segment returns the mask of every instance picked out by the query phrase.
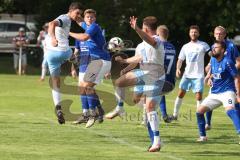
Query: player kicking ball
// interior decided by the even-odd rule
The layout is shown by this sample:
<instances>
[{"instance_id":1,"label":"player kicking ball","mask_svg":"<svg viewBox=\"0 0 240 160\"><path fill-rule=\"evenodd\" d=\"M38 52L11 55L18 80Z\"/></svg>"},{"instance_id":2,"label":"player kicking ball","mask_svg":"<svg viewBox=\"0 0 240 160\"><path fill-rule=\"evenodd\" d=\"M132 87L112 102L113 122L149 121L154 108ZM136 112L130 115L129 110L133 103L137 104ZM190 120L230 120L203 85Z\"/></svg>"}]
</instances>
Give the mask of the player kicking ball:
<instances>
[{"instance_id":1,"label":"player kicking ball","mask_svg":"<svg viewBox=\"0 0 240 160\"><path fill-rule=\"evenodd\" d=\"M148 150L150 152L156 152L160 150L161 146L159 130L159 121L156 109L156 105L158 105L161 99L160 93L163 85L165 78L164 65L164 47L158 36L156 36L157 22L156 17L151 16L144 18L142 28L141 30L137 25L137 18L134 17L130 17L130 25L137 33L143 41L143 42L138 45L136 49L135 56L127 59L123 59L120 57L116 57L116 60L123 63L128 63L133 65L130 65L122 71L121 75L115 82L116 90L117 106L114 111L105 116L110 119L115 117L123 113L124 88L130 86L135 86L134 90L135 94L134 98L136 103L142 98L146 107L147 121L148 119L149 126L153 132L153 140L151 145ZM136 69L131 71L128 71L139 63L140 65L140 69Z\"/></svg>"},{"instance_id":2,"label":"player kicking ball","mask_svg":"<svg viewBox=\"0 0 240 160\"><path fill-rule=\"evenodd\" d=\"M226 44L223 42L215 42L213 46L212 52L212 56L210 61L211 71L211 77L210 75L212 85L211 90L209 94L203 101L198 109L196 114L200 137L196 140L199 142L207 141L205 126L206 123L204 117L204 113L212 110L222 105L223 105L227 114L232 121L234 125L238 135L240 136L240 119L235 108L235 103L240 102L240 77L237 72L234 62L230 59L224 55L226 48Z\"/></svg>"}]
</instances>

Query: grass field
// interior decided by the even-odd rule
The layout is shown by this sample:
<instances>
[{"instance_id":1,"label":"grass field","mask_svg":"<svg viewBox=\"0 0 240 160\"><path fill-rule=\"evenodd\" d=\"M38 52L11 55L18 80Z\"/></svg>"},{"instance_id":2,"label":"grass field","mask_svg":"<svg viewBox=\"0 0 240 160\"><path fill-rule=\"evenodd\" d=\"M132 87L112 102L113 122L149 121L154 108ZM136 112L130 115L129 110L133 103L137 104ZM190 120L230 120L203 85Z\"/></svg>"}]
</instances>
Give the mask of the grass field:
<instances>
[{"instance_id":1,"label":"grass field","mask_svg":"<svg viewBox=\"0 0 240 160\"><path fill-rule=\"evenodd\" d=\"M158 153L148 153L146 150L149 144L146 129L140 125L141 111L138 107L126 106L127 116L122 119L118 118L113 120L105 120L103 124L97 124L87 130L84 125L74 126L70 121L63 125L58 125L54 112L54 108L51 95L51 91L47 81L40 83L38 81L38 76L20 76L0 74L0 160L90 160L94 159L101 160L109 159L118 160L123 160L134 159L138 160L155 159L159 160L163 159L178 160L195 160L199 159L226 160L232 159L239 160L240 154L240 146L237 144L238 140L234 129L230 120L226 115L222 107L214 111L213 120L213 129L208 132L209 142L202 144L195 142L198 136L198 132L196 123L194 94L190 93L185 97L181 110L182 115L178 121L170 124L167 124L161 121L160 133L164 144L162 150ZM71 112L76 114L80 112L80 105L78 96L74 95L66 94L61 98L72 100ZM173 106L176 95L176 90L167 96L168 113L172 113ZM105 82L97 89L111 94L113 90L110 82ZM67 83L73 85L77 84L75 80L67 78ZM113 101L106 93L105 100L110 101L109 105L114 105ZM104 106L110 109L114 106ZM205 93L208 93L206 88Z\"/></svg>"}]
</instances>

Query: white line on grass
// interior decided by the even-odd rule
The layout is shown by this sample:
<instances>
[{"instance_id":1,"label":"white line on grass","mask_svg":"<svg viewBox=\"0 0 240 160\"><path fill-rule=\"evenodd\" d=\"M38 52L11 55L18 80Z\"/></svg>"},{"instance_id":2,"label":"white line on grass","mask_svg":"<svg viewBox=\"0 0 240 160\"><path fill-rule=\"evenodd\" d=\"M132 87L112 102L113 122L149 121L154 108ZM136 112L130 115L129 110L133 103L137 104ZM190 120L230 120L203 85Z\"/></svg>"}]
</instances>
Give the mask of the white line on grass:
<instances>
[{"instance_id":1,"label":"white line on grass","mask_svg":"<svg viewBox=\"0 0 240 160\"><path fill-rule=\"evenodd\" d=\"M114 142L116 142L123 145L126 145L134 149L141 151L145 151L147 149L130 143L120 138L116 138L114 137L110 134L106 132L101 132L98 130L96 131L92 129L82 128L80 129L86 129L84 130L92 134L99 136L103 136L107 138L107 140ZM175 156L169 155L168 155L165 153L159 152L154 153L152 154L158 154L162 157L163 157L174 160L184 160L183 158L179 158ZM42 119L49 121L52 125L53 123L58 125L58 123L57 122L52 120L53 119L43 118ZM79 128L78 126L70 125L64 125L66 126L75 128Z\"/></svg>"}]
</instances>

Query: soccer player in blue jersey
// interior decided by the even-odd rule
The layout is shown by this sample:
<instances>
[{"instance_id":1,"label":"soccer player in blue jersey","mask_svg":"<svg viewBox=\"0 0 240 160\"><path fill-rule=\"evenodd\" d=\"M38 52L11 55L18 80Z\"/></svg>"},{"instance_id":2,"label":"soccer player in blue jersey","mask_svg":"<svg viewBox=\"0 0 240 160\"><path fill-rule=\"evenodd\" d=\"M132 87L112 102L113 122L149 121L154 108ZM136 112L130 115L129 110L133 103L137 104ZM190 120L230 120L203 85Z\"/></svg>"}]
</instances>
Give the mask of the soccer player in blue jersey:
<instances>
[{"instance_id":1,"label":"soccer player in blue jersey","mask_svg":"<svg viewBox=\"0 0 240 160\"><path fill-rule=\"evenodd\" d=\"M216 41L223 42L226 44L226 51L225 53L228 58L231 59L234 64L236 64L237 69L240 70L240 54L235 44L229 40L226 40L225 38L227 33L225 28L221 26L216 26L214 30L214 36ZM207 130L211 129L211 123L212 111L210 111L206 113L206 128ZM237 102L235 107L238 111L238 115L240 116L240 107L238 103ZM207 73L208 72L210 67L210 65L209 64L206 68Z\"/></svg>"},{"instance_id":2,"label":"soccer player in blue jersey","mask_svg":"<svg viewBox=\"0 0 240 160\"><path fill-rule=\"evenodd\" d=\"M203 141L207 141L206 133L205 128L205 122L204 113L210 110L212 110L222 105L223 105L227 114L233 122L236 129L238 135L240 136L240 119L235 108L235 101L240 102L240 77L238 73L234 63L228 56L223 56L226 49L226 43L218 41L214 43L212 50L212 56L210 62L210 74L211 74L210 78L212 82L212 86L211 90L209 94L203 101L198 109L196 114L200 137L197 141L201 142Z\"/></svg>"},{"instance_id":3,"label":"soccer player in blue jersey","mask_svg":"<svg viewBox=\"0 0 240 160\"><path fill-rule=\"evenodd\" d=\"M160 38L164 45L165 56L164 60L165 72L166 76L165 81L166 88L170 89L168 90L173 90L175 86L176 60L176 51L174 45L167 41L169 33L168 27L164 25L160 25L157 29L157 34ZM171 122L171 120L167 113L166 107L166 103L165 96L162 96L162 98L160 102L160 108L163 120L167 123Z\"/></svg>"},{"instance_id":4,"label":"soccer player in blue jersey","mask_svg":"<svg viewBox=\"0 0 240 160\"><path fill-rule=\"evenodd\" d=\"M80 85L81 99L83 106L83 111L87 114L82 114L87 116L88 120L86 126L88 128L92 126L95 122L97 118L96 108L101 107L100 103L99 98L94 88L95 85L100 83L104 76L106 74L110 72L111 65L110 56L109 52L103 47L107 44L106 43L105 39L102 33L102 29L100 27L96 22L96 11L92 9L88 9L84 11L84 22L80 25L85 29L85 33L71 33L70 31L70 36L83 42L84 41L86 52L89 52L89 63L86 68L85 72L81 72L81 67L80 70L79 79ZM100 113L103 119L103 109Z\"/></svg>"},{"instance_id":5,"label":"soccer player in blue jersey","mask_svg":"<svg viewBox=\"0 0 240 160\"><path fill-rule=\"evenodd\" d=\"M60 72L61 64L62 64L71 57L72 53L70 46L69 48L69 43L68 38L72 20L77 21L81 18L82 8L81 4L77 2L73 2L69 7L69 10L67 14L65 14L61 15L49 23L48 34L46 37L46 46L47 52L46 57L52 81L52 93L54 104L56 108L58 121L61 124L65 123L65 121L62 110L61 104L60 83Z\"/></svg>"}]
</instances>

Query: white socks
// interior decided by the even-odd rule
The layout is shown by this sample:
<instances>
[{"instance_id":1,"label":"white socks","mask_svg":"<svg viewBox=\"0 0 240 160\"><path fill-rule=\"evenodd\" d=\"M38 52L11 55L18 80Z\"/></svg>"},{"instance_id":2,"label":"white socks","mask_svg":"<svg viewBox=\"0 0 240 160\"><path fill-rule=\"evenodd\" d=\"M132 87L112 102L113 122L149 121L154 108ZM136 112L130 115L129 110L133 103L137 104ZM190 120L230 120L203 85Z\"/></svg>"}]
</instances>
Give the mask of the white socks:
<instances>
[{"instance_id":1,"label":"white socks","mask_svg":"<svg viewBox=\"0 0 240 160\"><path fill-rule=\"evenodd\" d=\"M175 101L174 108L173 116L177 117L179 113L179 112L182 102L183 99L178 97L177 97Z\"/></svg>"},{"instance_id":2,"label":"white socks","mask_svg":"<svg viewBox=\"0 0 240 160\"><path fill-rule=\"evenodd\" d=\"M154 139L153 146L159 145L160 143L159 128L159 121L158 116L156 111L151 111L153 112L148 112L147 115L148 121L150 124L152 130L154 134Z\"/></svg>"},{"instance_id":3,"label":"white socks","mask_svg":"<svg viewBox=\"0 0 240 160\"><path fill-rule=\"evenodd\" d=\"M55 107L56 105L60 105L61 98L60 89L58 88L56 89L52 89L52 94Z\"/></svg>"}]
</instances>

